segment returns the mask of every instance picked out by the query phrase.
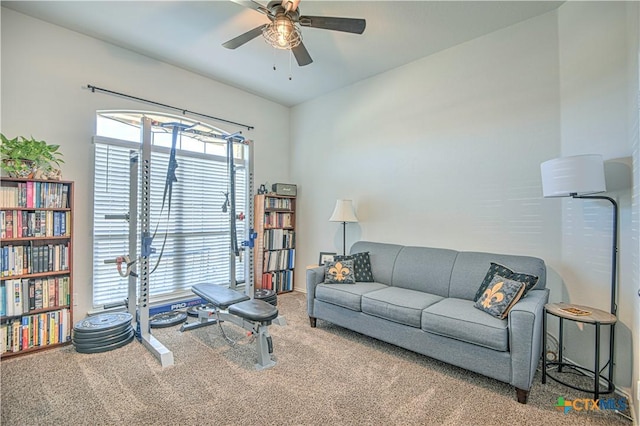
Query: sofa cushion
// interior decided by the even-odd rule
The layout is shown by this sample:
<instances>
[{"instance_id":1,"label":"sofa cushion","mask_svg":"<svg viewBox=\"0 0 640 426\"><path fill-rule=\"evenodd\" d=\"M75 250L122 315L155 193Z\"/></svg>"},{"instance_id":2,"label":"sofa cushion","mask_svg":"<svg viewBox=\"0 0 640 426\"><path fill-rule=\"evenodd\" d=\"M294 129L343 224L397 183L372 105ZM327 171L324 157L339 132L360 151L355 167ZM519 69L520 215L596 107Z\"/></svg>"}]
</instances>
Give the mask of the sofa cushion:
<instances>
[{"instance_id":1,"label":"sofa cushion","mask_svg":"<svg viewBox=\"0 0 640 426\"><path fill-rule=\"evenodd\" d=\"M421 328L421 323L422 311L427 307L443 299L442 297L428 293L408 289L393 287L389 287L383 289L367 293L362 296L362 312L396 322L418 328Z\"/></svg>"},{"instance_id":2,"label":"sofa cushion","mask_svg":"<svg viewBox=\"0 0 640 426\"><path fill-rule=\"evenodd\" d=\"M374 242L359 241L353 244L351 248L351 253L369 252L372 273L375 279L375 281L386 285L391 285L393 269L398 254L402 248L400 245Z\"/></svg>"},{"instance_id":3,"label":"sofa cushion","mask_svg":"<svg viewBox=\"0 0 640 426\"><path fill-rule=\"evenodd\" d=\"M317 285L315 292L316 299L359 312L361 311L361 296L366 293L388 287L382 283L373 282L371 283L357 283L348 285L340 284L321 284Z\"/></svg>"},{"instance_id":4,"label":"sofa cushion","mask_svg":"<svg viewBox=\"0 0 640 426\"><path fill-rule=\"evenodd\" d=\"M493 316L500 318L505 318L508 314L512 306L522 297L525 287L525 283L508 279L496 274L482 295L473 306Z\"/></svg>"},{"instance_id":5,"label":"sofa cushion","mask_svg":"<svg viewBox=\"0 0 640 426\"><path fill-rule=\"evenodd\" d=\"M492 282L495 276L500 276L512 280L524 283L525 286L523 295L535 286L538 281L538 276L524 273L516 272L501 264L495 262L491 262L490 267L475 295L474 300L476 302L480 299Z\"/></svg>"},{"instance_id":6,"label":"sofa cushion","mask_svg":"<svg viewBox=\"0 0 640 426\"><path fill-rule=\"evenodd\" d=\"M508 320L493 317L475 308L472 300L452 298L446 298L428 307L423 311L421 325L422 330L500 351L508 351L509 336L508 331Z\"/></svg>"},{"instance_id":7,"label":"sofa cushion","mask_svg":"<svg viewBox=\"0 0 640 426\"><path fill-rule=\"evenodd\" d=\"M334 261L353 260L354 264L354 268L355 280L361 282L374 282L374 277L372 273L369 252L363 252L361 253L354 253L350 255L342 256L344 255L338 255L334 256Z\"/></svg>"},{"instance_id":8,"label":"sofa cushion","mask_svg":"<svg viewBox=\"0 0 640 426\"><path fill-rule=\"evenodd\" d=\"M328 261L324 263L325 275L324 283L337 284L355 284L354 264L353 260L343 260L341 261Z\"/></svg>"},{"instance_id":9,"label":"sofa cushion","mask_svg":"<svg viewBox=\"0 0 640 426\"><path fill-rule=\"evenodd\" d=\"M418 247L404 247L398 255L393 272L392 286L397 287L426 292L440 296L445 297L449 296L449 284L452 268L457 255L456 251L445 249Z\"/></svg>"},{"instance_id":10,"label":"sofa cushion","mask_svg":"<svg viewBox=\"0 0 640 426\"><path fill-rule=\"evenodd\" d=\"M475 252L460 252L457 257L451 275L449 293L449 297L452 297L476 301L475 296L488 271L492 262L506 266L511 270L539 277L534 289L544 289L546 285L546 268L543 260L541 259L528 256L510 255L491 253Z\"/></svg>"}]
</instances>

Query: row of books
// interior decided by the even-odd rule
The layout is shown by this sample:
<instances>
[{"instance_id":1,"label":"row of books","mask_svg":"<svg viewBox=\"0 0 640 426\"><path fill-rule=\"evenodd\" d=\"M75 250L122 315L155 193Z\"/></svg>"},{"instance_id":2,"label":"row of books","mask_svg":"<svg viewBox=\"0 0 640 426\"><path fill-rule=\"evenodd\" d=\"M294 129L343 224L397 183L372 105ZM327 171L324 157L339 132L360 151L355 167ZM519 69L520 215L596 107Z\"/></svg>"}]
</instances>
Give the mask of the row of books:
<instances>
[{"instance_id":1,"label":"row of books","mask_svg":"<svg viewBox=\"0 0 640 426\"><path fill-rule=\"evenodd\" d=\"M262 283L261 287L264 289L275 290L277 293L289 291L293 290L293 270L284 270L286 271L281 271L265 273L262 276Z\"/></svg>"},{"instance_id":2,"label":"row of books","mask_svg":"<svg viewBox=\"0 0 640 426\"><path fill-rule=\"evenodd\" d=\"M32 240L28 245L7 245L2 247L0 259L0 272L2 277L13 276L17 276L40 273L51 272L65 271L69 270L69 262L70 242L58 244L34 245Z\"/></svg>"},{"instance_id":3,"label":"row of books","mask_svg":"<svg viewBox=\"0 0 640 426\"><path fill-rule=\"evenodd\" d=\"M8 323L4 323L0 325L0 353L11 352L17 352L31 348L45 346L70 341L70 313L68 309L61 309L61 310L25 316Z\"/></svg>"},{"instance_id":4,"label":"row of books","mask_svg":"<svg viewBox=\"0 0 640 426\"><path fill-rule=\"evenodd\" d=\"M0 213L0 234L3 239L19 238L40 237L70 236L70 211L61 211L41 210L37 211L15 210L2 210Z\"/></svg>"},{"instance_id":5,"label":"row of books","mask_svg":"<svg viewBox=\"0 0 640 426\"><path fill-rule=\"evenodd\" d=\"M0 316L4 317L19 316L34 310L60 307L65 306L70 304L70 279L67 275L63 277L57 277L5 280L0 286Z\"/></svg>"},{"instance_id":6,"label":"row of books","mask_svg":"<svg viewBox=\"0 0 640 426\"><path fill-rule=\"evenodd\" d=\"M285 250L265 251L264 254L263 272L277 271L289 269L293 269L295 261L295 249L283 249Z\"/></svg>"},{"instance_id":7,"label":"row of books","mask_svg":"<svg viewBox=\"0 0 640 426\"><path fill-rule=\"evenodd\" d=\"M281 198L265 197L266 204L265 208L274 209L285 209L292 210L292 199L288 198Z\"/></svg>"},{"instance_id":8,"label":"row of books","mask_svg":"<svg viewBox=\"0 0 640 426\"><path fill-rule=\"evenodd\" d=\"M295 232L292 230L287 230L279 228L273 229L268 229L264 231L264 243L263 248L270 250L275 250L295 247Z\"/></svg>"},{"instance_id":9,"label":"row of books","mask_svg":"<svg viewBox=\"0 0 640 426\"><path fill-rule=\"evenodd\" d=\"M264 217L264 228L289 228L293 227L293 217L292 213L272 212L265 212Z\"/></svg>"},{"instance_id":10,"label":"row of books","mask_svg":"<svg viewBox=\"0 0 640 426\"><path fill-rule=\"evenodd\" d=\"M66 184L51 182L28 181L26 182L18 182L16 186L2 186L0 194L2 205L5 208L17 207L22 208L69 208L69 186Z\"/></svg>"}]
</instances>

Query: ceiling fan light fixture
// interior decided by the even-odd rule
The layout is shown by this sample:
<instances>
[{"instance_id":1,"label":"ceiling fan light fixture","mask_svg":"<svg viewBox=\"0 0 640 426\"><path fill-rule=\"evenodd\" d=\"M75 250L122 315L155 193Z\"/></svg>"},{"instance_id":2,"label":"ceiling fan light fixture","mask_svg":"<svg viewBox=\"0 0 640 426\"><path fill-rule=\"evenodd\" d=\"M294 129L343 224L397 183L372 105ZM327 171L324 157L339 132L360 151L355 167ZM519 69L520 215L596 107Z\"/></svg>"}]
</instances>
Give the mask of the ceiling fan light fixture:
<instances>
[{"instance_id":1,"label":"ceiling fan light fixture","mask_svg":"<svg viewBox=\"0 0 640 426\"><path fill-rule=\"evenodd\" d=\"M284 13L279 13L273 21L263 29L263 35L266 41L272 46L278 49L282 49L289 50L294 48L300 44L302 40L302 36L296 24Z\"/></svg>"}]
</instances>

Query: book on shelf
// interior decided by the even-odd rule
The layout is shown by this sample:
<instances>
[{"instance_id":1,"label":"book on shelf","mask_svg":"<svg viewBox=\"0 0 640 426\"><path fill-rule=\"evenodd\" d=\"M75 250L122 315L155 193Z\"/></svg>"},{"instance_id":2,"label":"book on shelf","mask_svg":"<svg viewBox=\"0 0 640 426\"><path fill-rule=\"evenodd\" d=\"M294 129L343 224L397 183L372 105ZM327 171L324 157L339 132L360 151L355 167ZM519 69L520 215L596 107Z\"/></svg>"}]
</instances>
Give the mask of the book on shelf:
<instances>
[{"instance_id":1,"label":"book on shelf","mask_svg":"<svg viewBox=\"0 0 640 426\"><path fill-rule=\"evenodd\" d=\"M33 310L42 309L47 309L66 306L70 304L69 279L68 275L63 277L31 278L5 280L0 288L2 290L0 299L2 300L2 316L18 316L26 314Z\"/></svg>"},{"instance_id":2,"label":"book on shelf","mask_svg":"<svg viewBox=\"0 0 640 426\"><path fill-rule=\"evenodd\" d=\"M35 246L32 241L27 245L7 245L2 247L2 263L1 272L2 276L16 276L34 273L55 272L63 272L68 270L69 260L69 242L57 244L47 244Z\"/></svg>"},{"instance_id":3,"label":"book on shelf","mask_svg":"<svg viewBox=\"0 0 640 426\"><path fill-rule=\"evenodd\" d=\"M49 312L31 315L26 315L10 322L1 324L0 329L0 353L13 352L19 352L30 348L51 345L66 342L70 340L70 330L69 311L67 308Z\"/></svg>"},{"instance_id":4,"label":"book on shelf","mask_svg":"<svg viewBox=\"0 0 640 426\"><path fill-rule=\"evenodd\" d=\"M1 284L0 282L0 317L8 315L7 314L6 300L6 295L5 284L3 281Z\"/></svg>"},{"instance_id":5,"label":"book on shelf","mask_svg":"<svg viewBox=\"0 0 640 426\"><path fill-rule=\"evenodd\" d=\"M274 271L279 270L292 269L295 263L295 249L282 249L284 250L264 251L263 272Z\"/></svg>"},{"instance_id":6,"label":"book on shelf","mask_svg":"<svg viewBox=\"0 0 640 426\"><path fill-rule=\"evenodd\" d=\"M63 183L47 181L42 182L38 181L27 181L25 182L18 182L16 186L11 186L2 187L2 204L3 208L10 208L14 207L25 208L69 208L69 187L68 183Z\"/></svg>"},{"instance_id":7,"label":"book on shelf","mask_svg":"<svg viewBox=\"0 0 640 426\"><path fill-rule=\"evenodd\" d=\"M284 292L293 290L293 270L284 270L282 271L277 271L267 272L262 275L262 288L270 290L274 290L279 293L280 292Z\"/></svg>"}]
</instances>

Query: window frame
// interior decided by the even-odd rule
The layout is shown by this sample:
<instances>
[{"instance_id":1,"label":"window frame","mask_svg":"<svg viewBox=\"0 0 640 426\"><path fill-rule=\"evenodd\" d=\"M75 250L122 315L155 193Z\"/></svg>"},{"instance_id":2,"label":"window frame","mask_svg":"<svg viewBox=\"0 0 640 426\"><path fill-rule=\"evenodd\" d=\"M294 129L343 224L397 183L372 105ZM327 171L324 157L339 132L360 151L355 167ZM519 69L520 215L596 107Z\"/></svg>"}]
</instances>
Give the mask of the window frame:
<instances>
[{"instance_id":1,"label":"window frame","mask_svg":"<svg viewBox=\"0 0 640 426\"><path fill-rule=\"evenodd\" d=\"M104 251L97 248L97 242L109 240L109 238L98 234L96 227L96 220L100 221L97 215L102 213L96 213L95 199L97 195L96 187L104 183L98 175L98 156L96 151L99 146L108 146L120 149L141 151L142 143L124 140L100 135L95 135L92 140L95 148L93 161L94 165L94 209L92 213L93 229L92 235L93 243L93 268L92 301L94 308L98 308L107 304L120 302L127 296L128 278L120 276L112 265L113 280L118 280L116 295L108 300L98 295L96 274L100 275L101 279L104 280L104 268L100 265L104 263ZM248 195L249 163L245 150L237 151L234 147L234 153L239 152L243 154L241 159L235 158L236 174L236 204L237 212L248 211L250 202ZM180 158L187 158L199 161L210 162L218 167L226 167L227 158L220 155L177 149L175 154ZM190 285L183 285L177 290L169 292L154 293L153 286L154 277L152 273L150 277L150 299L152 303L159 300L172 299L189 296L195 297L190 290ZM243 283L245 278L245 264L247 260L245 255L241 261L235 261L235 275L238 283ZM165 237L159 233L152 244L158 253L150 258L150 267L154 267ZM170 148L164 146L151 145L152 156L164 155L169 156ZM226 263L227 286L229 281L231 258L230 249L226 247L226 256L218 254L218 256L227 257L227 261L219 261L218 266ZM239 244L242 239L241 230L244 230L247 225L237 220L238 238ZM227 241L227 247L229 244L230 228L227 224L225 231L218 233ZM140 236L139 231L136 239L138 254L140 251ZM113 240L128 239L128 231L125 235L121 234ZM186 232L188 233L176 233L190 238L196 234ZM176 204L172 204L171 216L175 217ZM156 183L153 192L164 190ZM222 213L221 218L226 217L226 223L229 223L228 213ZM157 222L151 219L151 232L155 227ZM219 250L222 243L218 243L212 250ZM163 115L167 117L174 117L168 114L154 113L158 115ZM228 188L228 179L221 183ZM174 188L174 199L176 194L177 184ZM118 214L127 212L112 212ZM162 217L167 217L165 212ZM183 251L182 256L187 256ZM124 210L128 210L128 204ZM246 221L251 220L247 216ZM139 287L139 280L136 286ZM106 219L101 219L106 223ZM180 172L180 166L177 171Z\"/></svg>"}]
</instances>

